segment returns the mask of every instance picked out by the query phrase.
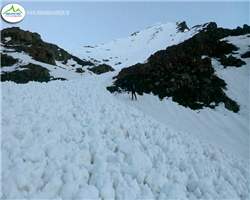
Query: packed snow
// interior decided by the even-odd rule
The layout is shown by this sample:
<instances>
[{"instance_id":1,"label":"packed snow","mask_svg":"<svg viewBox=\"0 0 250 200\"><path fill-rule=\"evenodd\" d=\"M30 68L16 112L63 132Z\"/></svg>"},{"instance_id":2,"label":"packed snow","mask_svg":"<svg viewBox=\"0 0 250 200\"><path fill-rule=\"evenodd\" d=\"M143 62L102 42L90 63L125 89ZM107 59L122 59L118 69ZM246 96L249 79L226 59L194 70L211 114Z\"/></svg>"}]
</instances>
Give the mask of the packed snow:
<instances>
[{"instance_id":1,"label":"packed snow","mask_svg":"<svg viewBox=\"0 0 250 200\"><path fill-rule=\"evenodd\" d=\"M240 113L234 113L225 109L222 103L214 110L207 108L196 111L180 106L169 98L160 101L158 97L151 94L146 94L138 96L138 101L130 101L131 94L111 94L105 89L112 84L112 77L118 74L119 69L129 66L138 62L145 62L150 55L160 50L189 38L203 27L198 27L177 33L176 24L172 23L160 23L136 33L128 38L116 40L109 43L92 48L74 49L73 53L81 58L90 59L111 65L117 71L99 75L94 75L88 72L86 65L83 69L87 72L82 74L75 73L75 68L80 67L72 59L66 64L57 61L55 66L36 61L26 54L8 51L7 54L22 61L17 65L1 68L3 72L14 70L19 70L19 65L31 63L40 65L50 70L50 74L56 78L60 77L70 79L66 82L56 81L45 83L30 82L26 84L16 84L12 82L1 83L2 91L1 99L2 105L2 119L1 142L2 163L1 180L2 184L1 199L186 199L250 199L249 181L250 179L249 168L249 67L250 59L243 59L248 63L240 68L230 67L224 69L216 59L211 59L217 75L228 83L226 94L240 104ZM241 48L233 55L238 57L249 49L249 36L245 36L229 37L225 39Z\"/></svg>"},{"instance_id":2,"label":"packed snow","mask_svg":"<svg viewBox=\"0 0 250 200\"><path fill-rule=\"evenodd\" d=\"M83 79L67 81L68 82L55 81L47 83L41 83L31 82L27 84L16 84L12 82L2 82L2 199L123 199L199 199L249 199L249 164L247 160L230 154L223 150L194 139L191 135L177 131L140 111L118 100L105 89L109 79L115 72L99 75L87 76Z\"/></svg>"}]
</instances>

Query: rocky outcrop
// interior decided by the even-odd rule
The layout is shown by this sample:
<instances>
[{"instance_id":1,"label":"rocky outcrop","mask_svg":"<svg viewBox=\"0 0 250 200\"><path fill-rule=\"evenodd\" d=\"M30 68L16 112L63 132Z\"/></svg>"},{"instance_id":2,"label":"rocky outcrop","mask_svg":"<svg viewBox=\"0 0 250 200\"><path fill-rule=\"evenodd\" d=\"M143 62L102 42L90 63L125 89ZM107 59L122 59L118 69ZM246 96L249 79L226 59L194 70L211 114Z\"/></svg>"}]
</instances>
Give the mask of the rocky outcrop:
<instances>
[{"instance_id":1,"label":"rocky outcrop","mask_svg":"<svg viewBox=\"0 0 250 200\"><path fill-rule=\"evenodd\" d=\"M85 71L81 68L76 68L76 72L79 73L84 73Z\"/></svg>"},{"instance_id":2,"label":"rocky outcrop","mask_svg":"<svg viewBox=\"0 0 250 200\"><path fill-rule=\"evenodd\" d=\"M246 62L245 62L240 59L238 59L231 55L228 57L224 55L220 57L222 58L219 60L224 67L231 66L241 67L242 65L246 65Z\"/></svg>"},{"instance_id":3,"label":"rocky outcrop","mask_svg":"<svg viewBox=\"0 0 250 200\"><path fill-rule=\"evenodd\" d=\"M241 55L241 58L250 58L250 50L245 53Z\"/></svg>"},{"instance_id":4,"label":"rocky outcrop","mask_svg":"<svg viewBox=\"0 0 250 200\"><path fill-rule=\"evenodd\" d=\"M16 83L28 83L29 81L46 82L50 81L51 77L49 73L49 70L39 65L31 64L27 64L29 65L25 65L18 67L22 69L21 71L17 70L16 70L12 72L6 72L1 74L1 81L12 81Z\"/></svg>"},{"instance_id":5,"label":"rocky outcrop","mask_svg":"<svg viewBox=\"0 0 250 200\"><path fill-rule=\"evenodd\" d=\"M100 75L98 74L102 74L110 71L115 71L112 67L106 64L101 64L101 65L91 68L87 68L94 73Z\"/></svg>"},{"instance_id":6,"label":"rocky outcrop","mask_svg":"<svg viewBox=\"0 0 250 200\"><path fill-rule=\"evenodd\" d=\"M37 33L33 33L29 31L24 31L17 27L13 27L11 28L3 29L1 32L1 40L2 44L5 48L9 48L14 49L18 52L24 52L30 55L34 60L54 65L56 65L56 61L61 61L65 64L67 63L69 59L73 59L75 61L80 65L84 66L89 65L91 66L94 65L91 61L82 60L70 54L66 51L54 44L44 42L41 38L41 36ZM7 38L9 37L12 39L6 42L5 38Z\"/></svg>"},{"instance_id":7,"label":"rocky outcrop","mask_svg":"<svg viewBox=\"0 0 250 200\"><path fill-rule=\"evenodd\" d=\"M177 26L178 32L184 32L185 30L189 30L189 29L185 21L184 21L180 23L177 23Z\"/></svg>"},{"instance_id":8,"label":"rocky outcrop","mask_svg":"<svg viewBox=\"0 0 250 200\"><path fill-rule=\"evenodd\" d=\"M161 50L150 56L147 63L143 64L137 64L127 68L122 69L115 79L114 85L107 88L110 92L119 91L119 89L131 91L132 82L135 85L139 94L148 93L152 92L161 99L165 97L172 97L173 101L178 102L179 104L192 109L200 109L204 107L208 107L213 108L221 102L225 103L226 108L235 112L239 112L239 105L233 100L228 97L224 92L226 88L226 83L214 74L214 70L212 66L210 57L221 58L223 59L225 54L229 54L239 49L237 47L224 41L220 41L222 35L230 36L227 30L218 29L216 23L204 24L204 29L196 35L180 44L169 47L165 50ZM228 62L241 65L245 63L233 57L228 58ZM230 33L237 34L248 29L244 26L245 28L232 31ZM203 59L202 58L203 54L209 56Z\"/></svg>"},{"instance_id":9,"label":"rocky outcrop","mask_svg":"<svg viewBox=\"0 0 250 200\"><path fill-rule=\"evenodd\" d=\"M17 63L18 61L18 59L14 59L13 57L6 54L1 54L1 67L4 67L11 66Z\"/></svg>"},{"instance_id":10,"label":"rocky outcrop","mask_svg":"<svg viewBox=\"0 0 250 200\"><path fill-rule=\"evenodd\" d=\"M41 37L38 33L33 33L29 31L26 31L22 30L18 27L13 27L11 28L7 28L2 30L1 33L1 42L4 43L11 45L29 45L38 43L42 42ZM7 42L5 42L5 38L7 37L11 37L11 40Z\"/></svg>"}]
</instances>

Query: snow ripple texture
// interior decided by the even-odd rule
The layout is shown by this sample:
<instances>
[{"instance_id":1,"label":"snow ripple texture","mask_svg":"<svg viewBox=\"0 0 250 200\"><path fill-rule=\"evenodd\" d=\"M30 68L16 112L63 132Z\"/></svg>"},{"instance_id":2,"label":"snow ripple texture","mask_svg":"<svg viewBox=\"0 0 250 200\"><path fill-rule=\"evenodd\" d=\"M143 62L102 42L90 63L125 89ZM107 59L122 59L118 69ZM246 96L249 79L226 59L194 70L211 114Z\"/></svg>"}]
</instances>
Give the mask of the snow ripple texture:
<instances>
[{"instance_id":1,"label":"snow ripple texture","mask_svg":"<svg viewBox=\"0 0 250 200\"><path fill-rule=\"evenodd\" d=\"M1 199L249 199L249 165L248 161L236 157L212 146L206 145L186 134L178 132L135 109L116 100L113 95L107 92L101 81L97 81L97 76L87 77L82 80L74 80L66 82L57 81L48 83L37 83L33 82L23 85L10 82L2 83L2 181L2 190Z\"/></svg>"}]
</instances>

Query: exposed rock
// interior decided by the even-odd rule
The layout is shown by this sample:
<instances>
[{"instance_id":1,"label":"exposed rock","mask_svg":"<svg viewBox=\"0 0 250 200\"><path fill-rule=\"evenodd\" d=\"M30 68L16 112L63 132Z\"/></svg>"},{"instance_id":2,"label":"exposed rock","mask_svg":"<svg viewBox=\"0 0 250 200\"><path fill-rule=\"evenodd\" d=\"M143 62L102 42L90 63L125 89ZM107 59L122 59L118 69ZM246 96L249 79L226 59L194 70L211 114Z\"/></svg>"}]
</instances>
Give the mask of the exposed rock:
<instances>
[{"instance_id":1,"label":"exposed rock","mask_svg":"<svg viewBox=\"0 0 250 200\"><path fill-rule=\"evenodd\" d=\"M187 26L186 22L184 21L180 23L176 23L178 24L177 28L179 32L184 32L185 30L189 30L189 28Z\"/></svg>"},{"instance_id":2,"label":"exposed rock","mask_svg":"<svg viewBox=\"0 0 250 200\"><path fill-rule=\"evenodd\" d=\"M241 58L250 58L250 51L247 51L247 52L241 55Z\"/></svg>"},{"instance_id":3,"label":"exposed rock","mask_svg":"<svg viewBox=\"0 0 250 200\"><path fill-rule=\"evenodd\" d=\"M239 49L237 47L224 41L220 41L221 34L218 35L218 29L216 23L209 23L204 25L205 29L191 38L177 45L173 45L165 50L161 50L150 56L147 63L141 64L139 63L130 67L122 69L117 76L113 86L106 88L111 92L118 91L120 87L123 90L131 91L131 85L134 83L139 94L148 93L152 92L161 99L165 97L172 97L173 101L178 102L179 104L192 109L200 109L204 107L208 107L215 108L211 106L213 102L217 105L221 102L224 102L226 108L235 112L239 112L239 107L237 103L227 97L223 90L226 89L226 83L221 79L216 76L209 57L223 58L225 54L229 54ZM236 66L240 61L231 56L229 60L231 62L237 61ZM203 59L200 58L204 55L210 56ZM220 28L219 33L223 32ZM224 35L227 34L225 30Z\"/></svg>"},{"instance_id":4,"label":"exposed rock","mask_svg":"<svg viewBox=\"0 0 250 200\"><path fill-rule=\"evenodd\" d=\"M81 68L76 68L76 72L79 73L84 73L85 71Z\"/></svg>"},{"instance_id":5,"label":"exposed rock","mask_svg":"<svg viewBox=\"0 0 250 200\"><path fill-rule=\"evenodd\" d=\"M88 68L89 70L96 74L101 74L111 71L115 71L112 67L106 64L102 64L100 65L92 68Z\"/></svg>"},{"instance_id":6,"label":"exposed rock","mask_svg":"<svg viewBox=\"0 0 250 200\"><path fill-rule=\"evenodd\" d=\"M249 26L246 24L244 24L243 27L244 28L238 27L235 29L229 30L231 29L219 28L217 29L216 32L218 38L222 38L230 36L235 36L244 35L250 33L250 26Z\"/></svg>"},{"instance_id":7,"label":"exposed rock","mask_svg":"<svg viewBox=\"0 0 250 200\"><path fill-rule=\"evenodd\" d=\"M57 78L53 78L52 76L51 81L59 80L64 81L68 80L65 78L59 77Z\"/></svg>"},{"instance_id":8,"label":"exposed rock","mask_svg":"<svg viewBox=\"0 0 250 200\"><path fill-rule=\"evenodd\" d=\"M10 66L11 66L18 62L18 59L14 59L13 57L6 54L1 54L1 67Z\"/></svg>"},{"instance_id":9,"label":"exposed rock","mask_svg":"<svg viewBox=\"0 0 250 200\"><path fill-rule=\"evenodd\" d=\"M220 61L221 63L224 67L231 66L241 67L242 65L246 65L246 62L245 62L240 59L238 59L231 55L228 57L224 55L222 55Z\"/></svg>"},{"instance_id":10,"label":"exposed rock","mask_svg":"<svg viewBox=\"0 0 250 200\"><path fill-rule=\"evenodd\" d=\"M236 102L228 98L226 98L225 102L225 106L228 110L232 111L237 112L239 111L240 107Z\"/></svg>"},{"instance_id":11,"label":"exposed rock","mask_svg":"<svg viewBox=\"0 0 250 200\"><path fill-rule=\"evenodd\" d=\"M6 42L3 39L6 37L11 37L11 40L8 42L7 43L11 45L29 45L41 42L41 36L37 33L31 33L30 31L26 31L22 30L18 27L14 27L10 28L7 28L2 30L1 33L1 42L4 43Z\"/></svg>"},{"instance_id":12,"label":"exposed rock","mask_svg":"<svg viewBox=\"0 0 250 200\"><path fill-rule=\"evenodd\" d=\"M120 62L116 62L115 65L119 65L123 63Z\"/></svg>"},{"instance_id":13,"label":"exposed rock","mask_svg":"<svg viewBox=\"0 0 250 200\"><path fill-rule=\"evenodd\" d=\"M95 48L93 46L87 45L89 46L85 46L83 47L90 48Z\"/></svg>"},{"instance_id":14,"label":"exposed rock","mask_svg":"<svg viewBox=\"0 0 250 200\"><path fill-rule=\"evenodd\" d=\"M50 78L49 70L39 65L31 64L27 64L29 65L20 66L20 68L25 68L24 70L18 71L18 70L11 72L6 72L2 74L1 75L1 81L12 81L18 83L27 83L30 81L46 82L50 81L51 77Z\"/></svg>"},{"instance_id":15,"label":"exposed rock","mask_svg":"<svg viewBox=\"0 0 250 200\"><path fill-rule=\"evenodd\" d=\"M138 31L137 31L133 33L132 32L131 36L135 36L140 32Z\"/></svg>"},{"instance_id":16,"label":"exposed rock","mask_svg":"<svg viewBox=\"0 0 250 200\"><path fill-rule=\"evenodd\" d=\"M18 52L24 52L28 54L35 60L46 63L54 65L56 65L56 61L62 61L63 63L67 63L69 59L73 59L75 61L80 65L84 66L88 65L91 66L95 65L91 62L82 60L70 54L66 51L53 44L44 42L41 38L41 36L37 33L32 33L28 31L20 30L22 29L15 27L11 27L13 28L7 28L2 30L1 33L2 42L4 47L14 49ZM9 42L5 42L4 38L6 37L11 37L11 40Z\"/></svg>"}]
</instances>

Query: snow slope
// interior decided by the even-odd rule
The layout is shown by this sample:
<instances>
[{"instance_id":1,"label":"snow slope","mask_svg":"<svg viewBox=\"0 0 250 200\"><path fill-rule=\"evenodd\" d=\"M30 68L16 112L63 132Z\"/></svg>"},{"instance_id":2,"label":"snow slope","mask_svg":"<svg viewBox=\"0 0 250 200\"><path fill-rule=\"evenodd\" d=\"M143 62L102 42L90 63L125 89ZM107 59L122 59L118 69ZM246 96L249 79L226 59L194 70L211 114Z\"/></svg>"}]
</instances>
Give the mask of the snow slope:
<instances>
[{"instance_id":1,"label":"snow slope","mask_svg":"<svg viewBox=\"0 0 250 200\"><path fill-rule=\"evenodd\" d=\"M141 63L147 60L150 55L160 50L166 49L169 46L175 45L180 43L198 33L202 29L207 26L197 26L187 31L187 29L183 32L178 31L178 23L168 22L163 23L158 23L141 31L136 32L129 37L120 39L117 39L105 44L100 45L93 47L93 46L78 48L67 48L67 51L78 57L82 59L91 59L92 62L97 61L111 65L115 69L119 70L125 67L128 67L137 63Z\"/></svg>"},{"instance_id":2,"label":"snow slope","mask_svg":"<svg viewBox=\"0 0 250 200\"><path fill-rule=\"evenodd\" d=\"M225 80L228 85L227 95L241 105L239 114L226 110L222 104L214 110L210 109L205 109L194 111L178 105L169 98L162 101L152 94L139 96L137 102L129 100L129 94L113 95L106 90L106 86L111 85L112 79L117 74L119 69L139 62L143 62L153 53L170 45L179 43L195 34L202 27L197 27L183 33L176 33L176 24L172 23L157 24L126 39L121 39L93 48L76 49L74 54L82 58L92 57L105 63L102 59L109 59L108 63L117 70L100 76L87 73L77 74L70 61L65 65L58 62L55 66L32 60L27 54L10 52L8 54L23 61L21 64L33 63L48 68L53 76L67 78L67 82L56 81L47 83L39 83L17 84L10 82L1 83L2 89L1 100L2 104L1 147L2 158L1 199L122 199L194 199L198 198L209 199L249 199L250 190L249 185L250 176L249 171L249 65L250 59L244 59L248 64L240 68L230 67L224 69L217 60L213 59L213 65L218 76ZM249 37L245 36L224 38L240 47L237 57L249 49ZM18 65L1 70L16 69ZM121 62L120 66L115 64Z\"/></svg>"},{"instance_id":3,"label":"snow slope","mask_svg":"<svg viewBox=\"0 0 250 200\"><path fill-rule=\"evenodd\" d=\"M128 94L122 94L117 96L118 99L132 106L157 119L161 122L167 125L184 132L188 132L197 138L208 144L211 144L224 149L232 153L237 156L242 157L247 160L249 160L250 143L249 110L250 110L249 105L250 99L249 90L250 86L249 82L250 78L250 59L243 59L247 64L239 68L233 67L228 67L225 69L216 59L212 59L212 64L215 69L215 73L227 83L228 90L224 92L232 99L239 103L240 107L240 113L234 113L224 108L224 103L221 104L213 110L209 108L205 108L198 111L183 107L172 101L171 98L166 98L162 101L159 101L158 97L151 94L146 94L138 97L138 102L133 102L129 100ZM239 58L241 54L245 53L249 49L250 39L249 34L247 35L224 38L223 40L227 40L240 48L234 55Z\"/></svg>"},{"instance_id":4,"label":"snow slope","mask_svg":"<svg viewBox=\"0 0 250 200\"><path fill-rule=\"evenodd\" d=\"M85 79L72 80L65 82L57 81L46 83L39 83L31 82L25 85L8 82L2 83L2 188L1 199L94 199L195 199L199 198L208 199L249 199L249 161L234 156L221 149L205 144L189 135L175 130L161 123L157 120L118 100L105 89L109 79L117 72L101 75L86 76Z\"/></svg>"}]
</instances>

